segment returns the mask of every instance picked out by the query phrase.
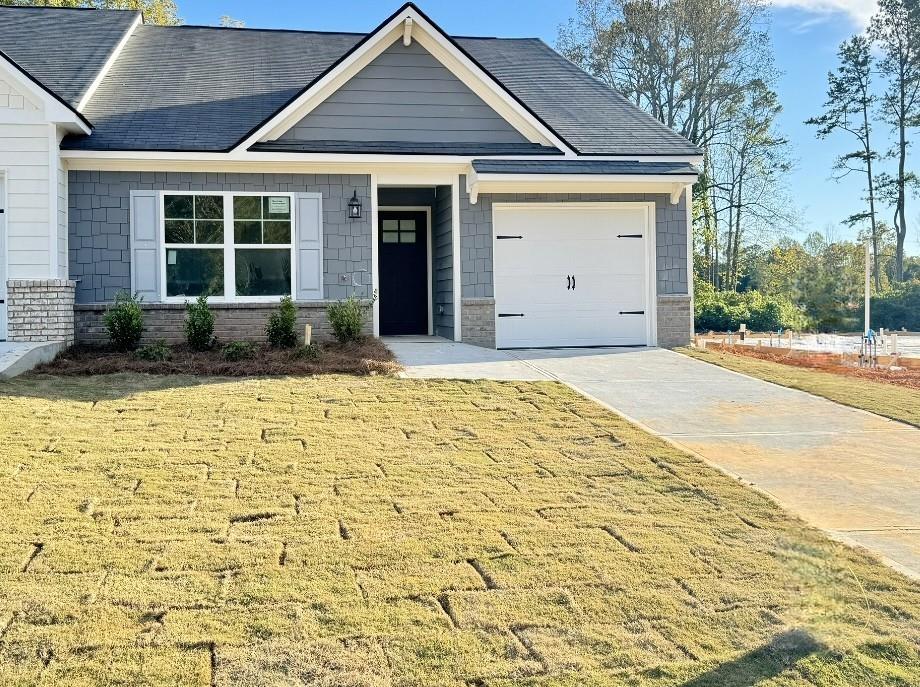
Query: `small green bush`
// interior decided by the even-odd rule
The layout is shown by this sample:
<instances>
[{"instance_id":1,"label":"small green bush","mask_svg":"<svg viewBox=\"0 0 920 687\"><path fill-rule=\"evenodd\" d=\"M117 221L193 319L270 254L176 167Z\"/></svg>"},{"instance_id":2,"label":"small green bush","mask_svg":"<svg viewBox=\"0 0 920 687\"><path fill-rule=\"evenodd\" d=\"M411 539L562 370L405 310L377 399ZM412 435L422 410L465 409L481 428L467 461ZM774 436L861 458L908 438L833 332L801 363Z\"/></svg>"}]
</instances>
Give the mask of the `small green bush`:
<instances>
[{"instance_id":1,"label":"small green bush","mask_svg":"<svg viewBox=\"0 0 920 687\"><path fill-rule=\"evenodd\" d=\"M194 303L187 303L186 310L185 330L188 343L193 350L202 351L210 349L213 344L214 316L208 306L206 294L201 294Z\"/></svg>"},{"instance_id":2,"label":"small green bush","mask_svg":"<svg viewBox=\"0 0 920 687\"><path fill-rule=\"evenodd\" d=\"M168 344L161 339L140 348L136 351L136 356L140 359L153 362L164 362L170 360L172 356L172 351Z\"/></svg>"},{"instance_id":3,"label":"small green bush","mask_svg":"<svg viewBox=\"0 0 920 687\"><path fill-rule=\"evenodd\" d=\"M270 316L266 328L267 337L270 345L277 348L293 348L297 343L297 333L296 328L297 310L293 300L290 296L284 296L278 308Z\"/></svg>"},{"instance_id":4,"label":"small green bush","mask_svg":"<svg viewBox=\"0 0 920 687\"><path fill-rule=\"evenodd\" d=\"M739 330L741 324L746 324L749 331L763 332L784 329L802 330L810 325L808 317L788 299L764 295L758 291L738 292L717 292L709 285L697 283L695 297L695 324L697 331L711 331L722 332Z\"/></svg>"},{"instance_id":5,"label":"small green bush","mask_svg":"<svg viewBox=\"0 0 920 687\"><path fill-rule=\"evenodd\" d=\"M313 360L318 358L320 354L319 346L315 343L311 343L311 344L298 347L294 350L293 355L295 359L308 360Z\"/></svg>"},{"instance_id":6,"label":"small green bush","mask_svg":"<svg viewBox=\"0 0 920 687\"><path fill-rule=\"evenodd\" d=\"M125 291L120 291L115 296L114 304L107 310L104 316L104 322L107 329L111 345L118 350L123 351L135 350L140 341L143 330L143 312L140 305L141 299Z\"/></svg>"},{"instance_id":7,"label":"small green bush","mask_svg":"<svg viewBox=\"0 0 920 687\"><path fill-rule=\"evenodd\" d=\"M228 361L233 362L250 359L255 356L255 347L252 343L244 341L233 341L224 346L221 351L224 359Z\"/></svg>"},{"instance_id":8,"label":"small green bush","mask_svg":"<svg viewBox=\"0 0 920 687\"><path fill-rule=\"evenodd\" d=\"M362 336L363 326L370 306L353 295L348 298L329 305L326 310L335 337L342 344L359 340Z\"/></svg>"}]
</instances>

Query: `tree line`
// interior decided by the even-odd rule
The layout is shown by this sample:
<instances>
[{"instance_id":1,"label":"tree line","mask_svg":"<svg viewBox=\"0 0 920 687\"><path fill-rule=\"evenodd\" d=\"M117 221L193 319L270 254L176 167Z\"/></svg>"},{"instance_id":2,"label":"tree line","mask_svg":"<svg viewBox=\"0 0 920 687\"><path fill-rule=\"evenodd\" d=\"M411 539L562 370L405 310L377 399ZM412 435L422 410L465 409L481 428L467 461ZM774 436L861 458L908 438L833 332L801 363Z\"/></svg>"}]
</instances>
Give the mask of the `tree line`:
<instances>
[{"instance_id":1,"label":"tree line","mask_svg":"<svg viewBox=\"0 0 920 687\"><path fill-rule=\"evenodd\" d=\"M788 316L790 305L814 327L828 328L851 323L861 296L848 287L854 269L863 267L862 249L854 242L830 241L826 235L814 234L801 243L789 238L801 222L786 179L796 163L791 145L776 123L783 107L776 89L778 75L767 30L768 10L760 0L578 0L575 16L559 31L558 47L564 55L701 148L704 157L693 195L694 269L700 301L742 302L725 294L759 290L759 295L780 300L786 321L801 326L803 318ZM829 74L824 111L809 120L819 138L849 137L853 149L838 158L830 174L836 179L856 174L865 180L864 208L840 221L874 245L876 294L897 297L906 281L920 277L904 254L910 220L908 204L919 186L908 160L912 137L920 125L920 0L882 0L868 28L840 45L838 68ZM786 276L765 278L772 271Z\"/></svg>"}]
</instances>

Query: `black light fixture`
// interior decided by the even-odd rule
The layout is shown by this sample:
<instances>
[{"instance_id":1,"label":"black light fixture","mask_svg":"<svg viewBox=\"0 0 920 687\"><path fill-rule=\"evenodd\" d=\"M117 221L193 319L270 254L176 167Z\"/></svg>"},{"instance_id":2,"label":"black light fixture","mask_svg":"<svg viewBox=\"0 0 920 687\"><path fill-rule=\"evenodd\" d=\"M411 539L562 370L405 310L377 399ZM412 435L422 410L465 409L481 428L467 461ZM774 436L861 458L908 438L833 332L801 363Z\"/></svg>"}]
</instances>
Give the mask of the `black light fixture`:
<instances>
[{"instance_id":1,"label":"black light fixture","mask_svg":"<svg viewBox=\"0 0 920 687\"><path fill-rule=\"evenodd\" d=\"M361 202L358 198L355 190L352 198L348 202L348 215L349 219L360 219L362 215L362 206Z\"/></svg>"}]
</instances>

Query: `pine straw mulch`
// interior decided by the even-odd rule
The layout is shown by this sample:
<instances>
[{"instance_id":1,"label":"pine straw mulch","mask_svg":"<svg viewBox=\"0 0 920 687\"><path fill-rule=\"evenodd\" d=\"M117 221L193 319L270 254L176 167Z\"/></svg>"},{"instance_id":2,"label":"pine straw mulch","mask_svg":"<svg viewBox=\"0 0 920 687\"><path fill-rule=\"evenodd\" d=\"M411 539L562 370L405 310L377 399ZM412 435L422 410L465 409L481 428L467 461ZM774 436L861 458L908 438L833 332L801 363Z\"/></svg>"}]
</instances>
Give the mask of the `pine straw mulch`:
<instances>
[{"instance_id":1,"label":"pine straw mulch","mask_svg":"<svg viewBox=\"0 0 920 687\"><path fill-rule=\"evenodd\" d=\"M796 352L791 354L788 349L746 346L731 346L723 344L718 346L711 346L706 348L723 353L729 353L792 366L810 369L872 381L888 383L920 390L920 368L908 368L892 369L882 366L874 368L864 368L856 366L854 358L847 365L840 354L815 352Z\"/></svg>"},{"instance_id":2,"label":"pine straw mulch","mask_svg":"<svg viewBox=\"0 0 920 687\"><path fill-rule=\"evenodd\" d=\"M171 358L166 361L153 361L141 359L135 352L121 352L102 347L75 346L63 352L54 360L35 369L37 373L76 376L112 374L117 373L140 373L160 375L186 375L240 377L269 376L296 376L326 374L377 375L393 375L402 369L391 352L379 339L366 338L349 344L332 343L317 344L315 356L304 355L304 348L276 349L266 345L257 345L252 358L236 361L227 361L222 354L220 344L205 352L197 352L184 345L171 347Z\"/></svg>"}]
</instances>

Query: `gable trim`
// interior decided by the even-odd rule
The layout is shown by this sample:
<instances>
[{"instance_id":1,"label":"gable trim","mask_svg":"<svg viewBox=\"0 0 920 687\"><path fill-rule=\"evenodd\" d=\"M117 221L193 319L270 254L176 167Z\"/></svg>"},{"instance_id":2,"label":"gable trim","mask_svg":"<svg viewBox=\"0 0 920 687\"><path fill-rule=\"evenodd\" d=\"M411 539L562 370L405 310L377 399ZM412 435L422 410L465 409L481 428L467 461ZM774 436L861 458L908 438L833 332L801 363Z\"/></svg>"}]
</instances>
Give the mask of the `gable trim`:
<instances>
[{"instance_id":1,"label":"gable trim","mask_svg":"<svg viewBox=\"0 0 920 687\"><path fill-rule=\"evenodd\" d=\"M575 156L576 150L484 68L410 1L381 24L290 100L280 109L253 129L228 151L233 152L241 151L262 140L276 138L308 114L395 42L406 38L406 21L412 20L410 38L415 40L512 126L529 140L558 148L567 156Z\"/></svg>"},{"instance_id":2,"label":"gable trim","mask_svg":"<svg viewBox=\"0 0 920 687\"><path fill-rule=\"evenodd\" d=\"M142 12L137 12L135 19L115 46L106 61L84 93L81 97L77 105L76 110L82 112L86 107L105 77L111 69L127 43L134 33L138 25L142 23L143 17Z\"/></svg>"},{"instance_id":3,"label":"gable trim","mask_svg":"<svg viewBox=\"0 0 920 687\"><path fill-rule=\"evenodd\" d=\"M81 133L90 134L92 130L92 125L85 117L62 98L42 83L0 49L0 67L14 79L18 85L26 90L39 100L44 107L45 115L49 121L56 123L70 124Z\"/></svg>"}]
</instances>

